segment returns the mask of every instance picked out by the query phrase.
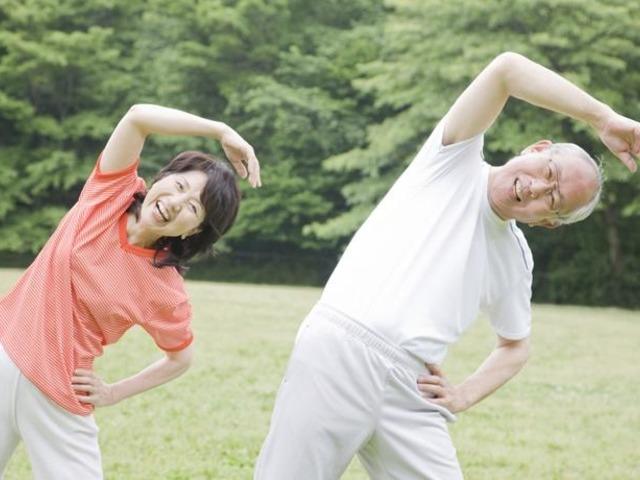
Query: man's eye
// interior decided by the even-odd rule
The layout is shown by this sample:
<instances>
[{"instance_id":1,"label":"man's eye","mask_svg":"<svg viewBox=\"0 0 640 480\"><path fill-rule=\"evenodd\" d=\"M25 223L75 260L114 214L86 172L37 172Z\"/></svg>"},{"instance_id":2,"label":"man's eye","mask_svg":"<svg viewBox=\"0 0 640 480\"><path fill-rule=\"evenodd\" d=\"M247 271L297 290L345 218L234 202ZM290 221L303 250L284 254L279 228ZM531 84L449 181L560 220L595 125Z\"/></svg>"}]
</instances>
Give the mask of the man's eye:
<instances>
[{"instance_id":1,"label":"man's eye","mask_svg":"<svg viewBox=\"0 0 640 480\"><path fill-rule=\"evenodd\" d=\"M181 182L177 181L179 182L176 182L177 186L179 191L182 191L184 188Z\"/></svg>"}]
</instances>

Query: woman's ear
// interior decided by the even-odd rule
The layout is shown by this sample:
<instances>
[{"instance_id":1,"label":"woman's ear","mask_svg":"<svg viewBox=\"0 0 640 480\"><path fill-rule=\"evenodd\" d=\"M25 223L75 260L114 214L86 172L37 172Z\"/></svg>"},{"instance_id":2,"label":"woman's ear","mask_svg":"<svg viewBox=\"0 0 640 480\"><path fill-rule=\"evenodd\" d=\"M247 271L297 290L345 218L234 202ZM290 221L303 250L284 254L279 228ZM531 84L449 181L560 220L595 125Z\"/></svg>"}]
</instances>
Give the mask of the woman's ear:
<instances>
[{"instance_id":1,"label":"woman's ear","mask_svg":"<svg viewBox=\"0 0 640 480\"><path fill-rule=\"evenodd\" d=\"M203 228L197 227L186 233L181 235L181 239L184 240L190 236L194 235L201 232Z\"/></svg>"}]
</instances>

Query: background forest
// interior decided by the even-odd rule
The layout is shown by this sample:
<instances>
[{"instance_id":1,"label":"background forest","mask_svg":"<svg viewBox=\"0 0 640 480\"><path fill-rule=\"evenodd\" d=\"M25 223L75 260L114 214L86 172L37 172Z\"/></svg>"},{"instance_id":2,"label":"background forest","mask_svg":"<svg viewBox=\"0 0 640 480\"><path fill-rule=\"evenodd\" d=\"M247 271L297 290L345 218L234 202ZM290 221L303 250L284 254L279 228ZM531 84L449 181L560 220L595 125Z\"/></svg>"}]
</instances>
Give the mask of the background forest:
<instances>
[{"instance_id":1,"label":"background forest","mask_svg":"<svg viewBox=\"0 0 640 480\"><path fill-rule=\"evenodd\" d=\"M253 191L245 185L240 217L215 258L195 266L188 276L198 278L318 285L326 279L350 237L406 165L464 87L498 52L517 51L559 72L624 115L640 119L640 3L615 0L448 0L348 0L0 0L0 265L24 264L39 250L66 210L72 205L116 122L133 103L158 103L229 123L254 145L263 170L263 188ZM534 301L544 302L640 307L640 174L630 175L606 150L587 126L511 99L500 121L486 135L485 158L497 165L540 138L578 143L603 161L608 180L601 205L590 219L577 225L552 231L524 228L535 258ZM143 154L141 175L148 176L180 150L197 148L220 153L216 144L199 138L151 137Z\"/></svg>"}]
</instances>

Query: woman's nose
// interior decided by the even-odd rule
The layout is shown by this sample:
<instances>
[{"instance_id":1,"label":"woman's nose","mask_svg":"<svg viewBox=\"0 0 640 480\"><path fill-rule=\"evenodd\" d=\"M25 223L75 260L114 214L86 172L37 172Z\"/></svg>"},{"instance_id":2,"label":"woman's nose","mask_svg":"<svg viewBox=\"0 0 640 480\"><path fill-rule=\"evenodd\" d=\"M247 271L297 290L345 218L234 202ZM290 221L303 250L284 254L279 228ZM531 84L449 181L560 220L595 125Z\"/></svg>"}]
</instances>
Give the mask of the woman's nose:
<instances>
[{"instance_id":1,"label":"woman's nose","mask_svg":"<svg viewBox=\"0 0 640 480\"><path fill-rule=\"evenodd\" d=\"M182 203L179 199L171 198L166 202L168 207L172 212L176 213L180 211Z\"/></svg>"}]
</instances>

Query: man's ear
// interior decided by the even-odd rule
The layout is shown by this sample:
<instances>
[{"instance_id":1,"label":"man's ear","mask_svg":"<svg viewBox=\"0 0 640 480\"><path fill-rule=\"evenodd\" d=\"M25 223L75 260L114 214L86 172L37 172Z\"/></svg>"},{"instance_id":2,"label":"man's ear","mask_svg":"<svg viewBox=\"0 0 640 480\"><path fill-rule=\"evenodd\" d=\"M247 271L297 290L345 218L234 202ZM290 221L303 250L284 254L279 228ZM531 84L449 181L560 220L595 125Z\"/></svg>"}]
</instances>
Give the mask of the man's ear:
<instances>
[{"instance_id":1,"label":"man's ear","mask_svg":"<svg viewBox=\"0 0 640 480\"><path fill-rule=\"evenodd\" d=\"M537 222L527 224L531 227L541 227L549 229L554 229L559 227L562 225L559 221L555 220L551 220L547 219L548 220L544 220Z\"/></svg>"},{"instance_id":2,"label":"man's ear","mask_svg":"<svg viewBox=\"0 0 640 480\"><path fill-rule=\"evenodd\" d=\"M530 153L539 152L543 151L549 148L553 144L550 140L542 139L531 145L525 148L521 153L522 155Z\"/></svg>"}]
</instances>

